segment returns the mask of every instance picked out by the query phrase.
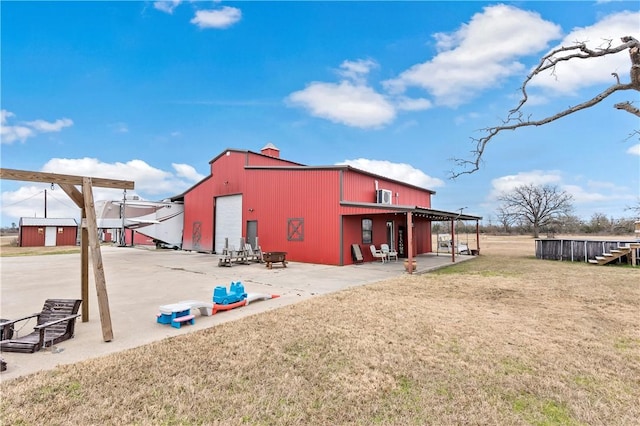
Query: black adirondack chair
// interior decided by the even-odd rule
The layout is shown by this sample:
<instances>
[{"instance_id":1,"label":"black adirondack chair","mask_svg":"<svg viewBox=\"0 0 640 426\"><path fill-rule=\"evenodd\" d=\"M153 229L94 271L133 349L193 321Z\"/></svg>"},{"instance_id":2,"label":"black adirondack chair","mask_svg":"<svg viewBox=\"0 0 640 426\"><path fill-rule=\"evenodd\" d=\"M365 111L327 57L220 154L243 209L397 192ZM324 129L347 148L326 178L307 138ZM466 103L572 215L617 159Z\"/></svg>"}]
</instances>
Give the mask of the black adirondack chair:
<instances>
[{"instance_id":1,"label":"black adirondack chair","mask_svg":"<svg viewBox=\"0 0 640 426\"><path fill-rule=\"evenodd\" d=\"M13 338L13 337L0 341L0 351L7 352L12 352L33 353L45 347L50 346L71 338L74 336L75 323L82 300L74 299L47 299L44 304L42 311L16 320L4 321L0 323L0 327L4 330L11 330L11 333L3 333L7 338L15 329L15 323L33 318L37 318L37 324L34 328L33 332L25 336Z\"/></svg>"}]
</instances>

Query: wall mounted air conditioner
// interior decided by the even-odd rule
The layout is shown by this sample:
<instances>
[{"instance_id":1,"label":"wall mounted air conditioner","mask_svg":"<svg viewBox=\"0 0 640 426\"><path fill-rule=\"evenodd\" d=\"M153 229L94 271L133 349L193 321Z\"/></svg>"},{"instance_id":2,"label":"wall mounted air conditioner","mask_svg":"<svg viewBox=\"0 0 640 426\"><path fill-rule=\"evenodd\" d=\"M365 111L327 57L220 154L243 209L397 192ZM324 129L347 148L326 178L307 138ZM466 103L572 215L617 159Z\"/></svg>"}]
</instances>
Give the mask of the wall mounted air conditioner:
<instances>
[{"instance_id":1,"label":"wall mounted air conditioner","mask_svg":"<svg viewBox=\"0 0 640 426\"><path fill-rule=\"evenodd\" d=\"M392 204L392 191L384 189L379 189L377 190L376 191L376 203L383 204Z\"/></svg>"}]
</instances>

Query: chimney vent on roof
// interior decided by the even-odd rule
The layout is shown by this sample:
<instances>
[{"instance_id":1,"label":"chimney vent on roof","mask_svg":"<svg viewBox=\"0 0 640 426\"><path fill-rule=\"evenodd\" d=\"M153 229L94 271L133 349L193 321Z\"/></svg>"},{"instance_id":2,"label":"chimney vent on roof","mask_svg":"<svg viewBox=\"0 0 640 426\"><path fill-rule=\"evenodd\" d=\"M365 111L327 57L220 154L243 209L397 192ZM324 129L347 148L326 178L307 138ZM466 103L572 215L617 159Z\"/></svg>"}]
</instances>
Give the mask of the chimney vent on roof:
<instances>
[{"instance_id":1,"label":"chimney vent on roof","mask_svg":"<svg viewBox=\"0 0 640 426\"><path fill-rule=\"evenodd\" d=\"M279 158L279 154L280 150L270 142L269 142L261 149L261 153L264 155L270 156L272 157Z\"/></svg>"}]
</instances>

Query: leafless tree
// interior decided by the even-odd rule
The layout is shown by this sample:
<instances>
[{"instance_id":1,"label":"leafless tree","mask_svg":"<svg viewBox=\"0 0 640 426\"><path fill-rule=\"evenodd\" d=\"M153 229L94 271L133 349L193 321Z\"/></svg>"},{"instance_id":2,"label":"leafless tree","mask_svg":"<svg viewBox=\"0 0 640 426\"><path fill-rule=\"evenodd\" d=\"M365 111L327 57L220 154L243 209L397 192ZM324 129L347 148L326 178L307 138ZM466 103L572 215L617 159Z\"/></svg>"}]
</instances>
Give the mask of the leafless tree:
<instances>
[{"instance_id":1,"label":"leafless tree","mask_svg":"<svg viewBox=\"0 0 640 426\"><path fill-rule=\"evenodd\" d=\"M510 211L503 206L501 206L496 210L496 215L502 229L504 233L509 233L511 228L518 220L518 215L514 212Z\"/></svg>"},{"instance_id":2,"label":"leafless tree","mask_svg":"<svg viewBox=\"0 0 640 426\"><path fill-rule=\"evenodd\" d=\"M640 198L638 198L635 205L629 206L624 209L632 211L632 213L640 219Z\"/></svg>"},{"instance_id":3,"label":"leafless tree","mask_svg":"<svg viewBox=\"0 0 640 426\"><path fill-rule=\"evenodd\" d=\"M569 214L573 208L572 203L573 197L565 191L561 191L557 186L549 185L521 185L510 192L504 193L497 198L502 204L500 208L504 211L509 213L512 217L516 217L523 222L530 224L533 229L533 236L537 238L542 228L554 222L563 216Z\"/></svg>"},{"instance_id":4,"label":"leafless tree","mask_svg":"<svg viewBox=\"0 0 640 426\"><path fill-rule=\"evenodd\" d=\"M640 43L632 36L621 37L621 44L613 46L610 39L606 48L591 49L587 47L585 43L578 43L572 46L556 48L541 58L540 62L526 78L520 89L521 93L521 98L517 106L509 112L501 125L484 129L486 136L479 139L473 138L475 149L471 151L471 159L454 159L459 171L451 171L451 177L455 178L465 174L471 174L478 170L487 145L494 137L503 132L523 127L544 125L576 112L592 107L616 92L629 90L640 91ZM612 73L615 83L591 99L550 116L539 120L534 120L529 117L524 117L522 110L528 100L527 87L534 77L546 71L555 72L557 63L573 60L596 58L619 53L628 50L631 64L630 69L630 82L622 83L617 73ZM640 117L640 109L628 101L615 104L616 109L623 110Z\"/></svg>"}]
</instances>

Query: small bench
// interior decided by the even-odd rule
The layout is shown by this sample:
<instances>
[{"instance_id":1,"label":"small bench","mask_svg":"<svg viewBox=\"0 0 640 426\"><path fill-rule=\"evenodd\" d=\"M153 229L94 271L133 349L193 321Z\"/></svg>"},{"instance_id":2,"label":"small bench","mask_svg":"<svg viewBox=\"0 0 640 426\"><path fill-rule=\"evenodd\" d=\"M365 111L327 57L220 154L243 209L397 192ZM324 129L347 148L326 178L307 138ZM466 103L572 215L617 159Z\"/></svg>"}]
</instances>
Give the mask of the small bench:
<instances>
[{"instance_id":1,"label":"small bench","mask_svg":"<svg viewBox=\"0 0 640 426\"><path fill-rule=\"evenodd\" d=\"M184 316L178 317L177 317L171 320L171 326L175 328L180 328L182 324L183 323L187 322L192 325L196 324L195 323L195 316L192 314Z\"/></svg>"},{"instance_id":2,"label":"small bench","mask_svg":"<svg viewBox=\"0 0 640 426\"><path fill-rule=\"evenodd\" d=\"M164 305L159 307L160 312L157 316L157 322L161 324L172 324L175 319L191 315L190 314L191 307L187 304L171 304L169 305Z\"/></svg>"},{"instance_id":3,"label":"small bench","mask_svg":"<svg viewBox=\"0 0 640 426\"><path fill-rule=\"evenodd\" d=\"M226 266L231 267L234 263L241 264L249 264L248 253L243 249L239 250L224 248L221 259L219 258L218 266Z\"/></svg>"}]
</instances>

